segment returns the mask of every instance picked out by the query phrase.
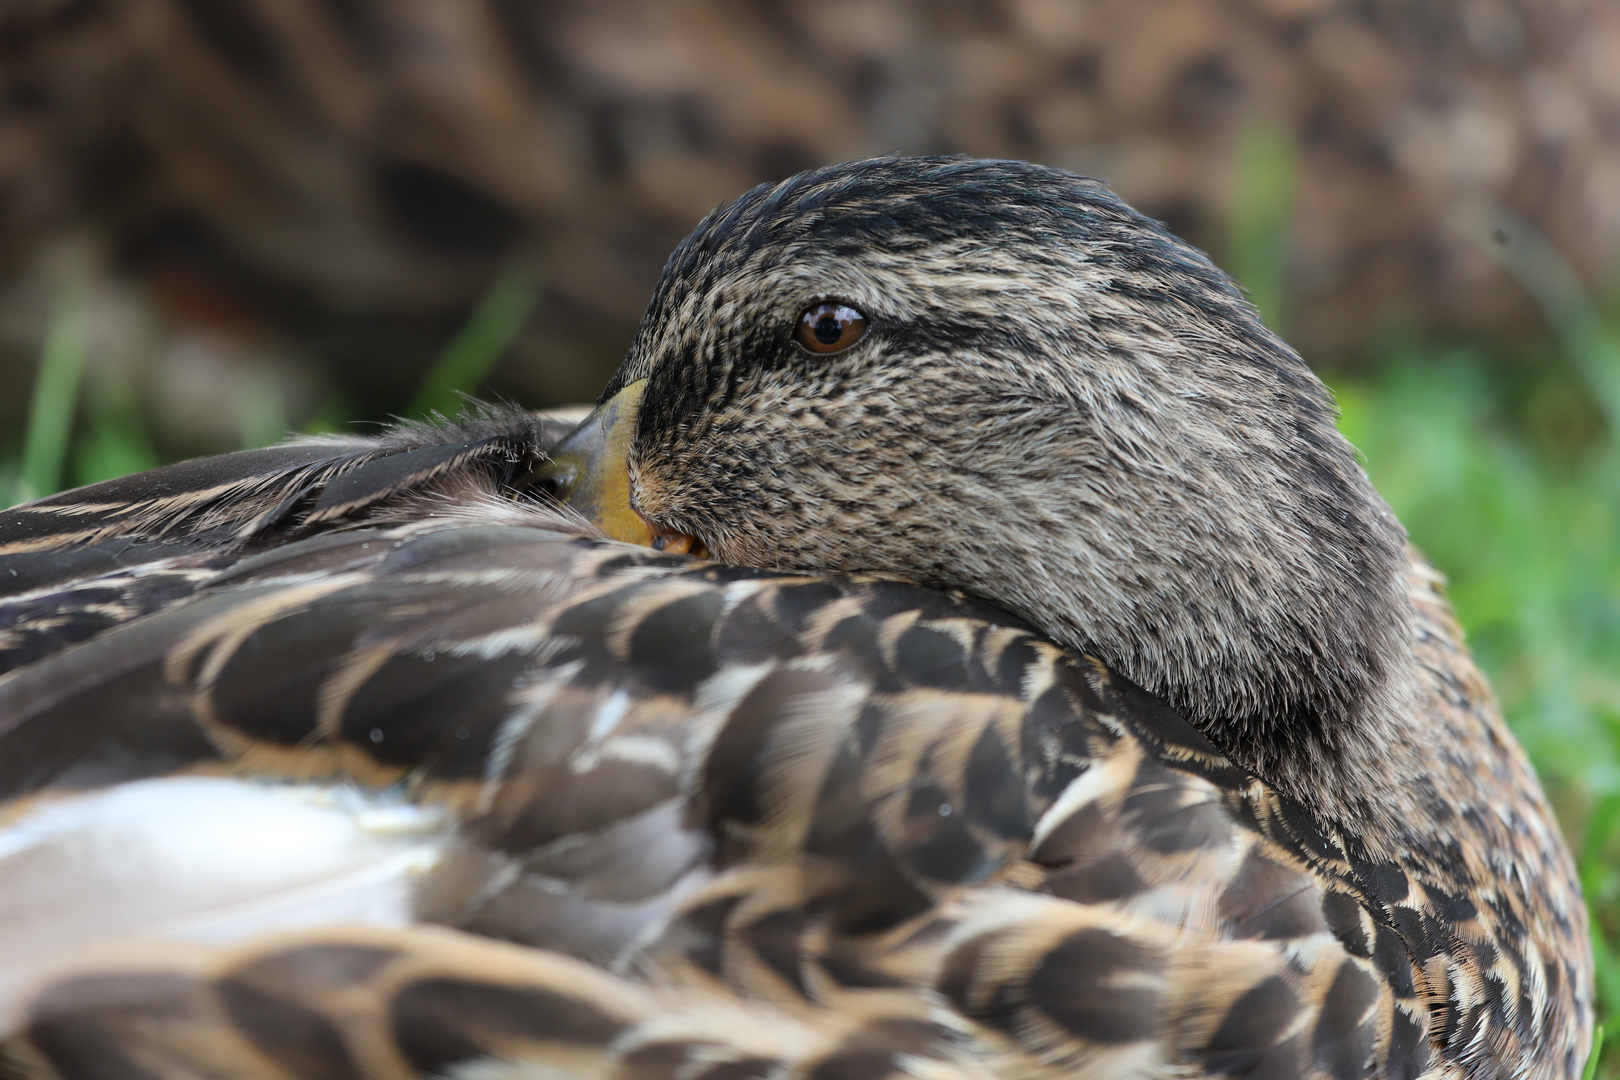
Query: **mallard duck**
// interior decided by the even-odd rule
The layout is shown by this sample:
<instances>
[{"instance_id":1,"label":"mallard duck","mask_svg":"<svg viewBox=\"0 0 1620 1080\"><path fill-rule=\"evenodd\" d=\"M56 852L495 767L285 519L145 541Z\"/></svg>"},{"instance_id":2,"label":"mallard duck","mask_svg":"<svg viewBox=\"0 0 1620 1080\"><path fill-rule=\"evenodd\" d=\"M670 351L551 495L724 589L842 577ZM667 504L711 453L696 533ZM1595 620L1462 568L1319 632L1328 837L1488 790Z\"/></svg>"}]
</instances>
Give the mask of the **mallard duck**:
<instances>
[{"instance_id":1,"label":"mallard duck","mask_svg":"<svg viewBox=\"0 0 1620 1080\"><path fill-rule=\"evenodd\" d=\"M756 189L709 215L671 257L623 366L577 429L506 408L366 439L316 440L186 463L21 505L0 518L5 674L0 687L0 949L12 960L0 993L5 1069L17 1077L1001 1077L1575 1077L1590 1041L1592 977L1580 888L1544 796L1465 649L1439 586L1337 432L1328 392L1208 259L1089 179L1018 161L885 157L824 168Z\"/></svg>"}]
</instances>

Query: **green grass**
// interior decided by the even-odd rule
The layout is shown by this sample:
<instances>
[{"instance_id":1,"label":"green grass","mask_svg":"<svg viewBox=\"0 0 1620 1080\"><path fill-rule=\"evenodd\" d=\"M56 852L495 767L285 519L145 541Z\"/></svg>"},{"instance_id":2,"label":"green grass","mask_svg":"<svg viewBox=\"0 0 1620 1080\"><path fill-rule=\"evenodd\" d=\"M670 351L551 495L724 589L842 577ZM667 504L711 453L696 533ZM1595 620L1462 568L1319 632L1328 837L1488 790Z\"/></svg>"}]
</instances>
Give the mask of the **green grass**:
<instances>
[{"instance_id":1,"label":"green grass","mask_svg":"<svg viewBox=\"0 0 1620 1080\"><path fill-rule=\"evenodd\" d=\"M51 277L51 299L49 319L30 404L30 422L25 433L20 461L0 469L0 505L41 497L61 488L90 326L91 266L82 253L74 252L59 261Z\"/></svg>"},{"instance_id":2,"label":"green grass","mask_svg":"<svg viewBox=\"0 0 1620 1080\"><path fill-rule=\"evenodd\" d=\"M539 298L540 285L532 270L520 261L510 263L497 278L469 319L446 348L419 388L408 410L411 417L424 417L434 413L453 415L460 411L466 395L482 383L522 328Z\"/></svg>"},{"instance_id":3,"label":"green grass","mask_svg":"<svg viewBox=\"0 0 1620 1080\"><path fill-rule=\"evenodd\" d=\"M90 327L91 267L86 259L64 260L52 282L51 307L20 454L10 460L0 457L0 508L61 490L136 472L161 464L147 419L123 374L116 370L96 370L86 387L80 385ZM411 418L456 414L468 398L477 392L524 326L540 296L540 283L530 266L516 260L502 271L461 329L446 346L416 392L405 414ZM261 373L246 380L231 403L244 449L280 442L290 430L282 389L270 375ZM345 430L351 418L337 395L303 425L305 432L325 434ZM10 441L0 432L0 448Z\"/></svg>"},{"instance_id":4,"label":"green grass","mask_svg":"<svg viewBox=\"0 0 1620 1080\"><path fill-rule=\"evenodd\" d=\"M1230 218L1224 264L1243 283L1250 299L1271 327L1281 330L1286 324L1285 298L1288 273L1288 252L1296 182L1296 148L1289 130L1279 121L1260 112L1250 116L1240 130L1237 151L1237 167L1240 178Z\"/></svg>"}]
</instances>

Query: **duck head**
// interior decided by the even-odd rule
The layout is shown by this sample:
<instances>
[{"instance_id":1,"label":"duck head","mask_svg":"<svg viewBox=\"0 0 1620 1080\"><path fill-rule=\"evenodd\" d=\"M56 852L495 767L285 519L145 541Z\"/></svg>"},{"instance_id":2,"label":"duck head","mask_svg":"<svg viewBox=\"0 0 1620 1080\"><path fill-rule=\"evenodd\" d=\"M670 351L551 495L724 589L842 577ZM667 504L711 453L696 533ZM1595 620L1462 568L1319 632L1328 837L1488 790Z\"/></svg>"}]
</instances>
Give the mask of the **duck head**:
<instances>
[{"instance_id":1,"label":"duck head","mask_svg":"<svg viewBox=\"0 0 1620 1080\"><path fill-rule=\"evenodd\" d=\"M1411 659L1404 534L1337 430L1330 393L1207 258L1088 178L1016 161L884 157L830 167L757 188L708 216L671 256L630 351L591 418L556 454L555 482L614 536L764 568L871 572L964 591L1005 606L1066 647L1091 653L1177 708L1242 763L1284 786L1356 750L1376 752L1383 718L1399 707Z\"/></svg>"}]
</instances>

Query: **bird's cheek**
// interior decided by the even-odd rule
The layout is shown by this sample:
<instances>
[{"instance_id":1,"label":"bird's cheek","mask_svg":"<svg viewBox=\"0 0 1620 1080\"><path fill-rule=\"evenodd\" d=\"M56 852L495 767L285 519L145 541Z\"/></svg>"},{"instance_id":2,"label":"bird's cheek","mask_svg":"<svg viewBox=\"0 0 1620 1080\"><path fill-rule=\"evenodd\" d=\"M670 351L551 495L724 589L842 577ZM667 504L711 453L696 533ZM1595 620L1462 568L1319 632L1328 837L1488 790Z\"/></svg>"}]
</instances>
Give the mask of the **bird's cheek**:
<instances>
[{"instance_id":1,"label":"bird's cheek","mask_svg":"<svg viewBox=\"0 0 1620 1080\"><path fill-rule=\"evenodd\" d=\"M691 500L686 497L682 486L659 475L658 471L632 468L629 474L629 500L631 508L646 526L651 538L647 545L662 551L705 558L712 557L710 547L699 536L675 526L673 522L688 523L705 517L700 508L694 513L687 505Z\"/></svg>"}]
</instances>

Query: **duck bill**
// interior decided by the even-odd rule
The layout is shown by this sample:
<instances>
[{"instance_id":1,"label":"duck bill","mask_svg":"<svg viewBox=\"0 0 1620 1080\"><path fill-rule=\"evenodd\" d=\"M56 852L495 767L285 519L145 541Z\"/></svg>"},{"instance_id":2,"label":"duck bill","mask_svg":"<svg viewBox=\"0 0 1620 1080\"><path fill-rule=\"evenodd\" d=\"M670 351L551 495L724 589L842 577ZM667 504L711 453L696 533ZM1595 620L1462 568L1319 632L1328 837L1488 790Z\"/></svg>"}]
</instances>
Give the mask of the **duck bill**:
<instances>
[{"instance_id":1,"label":"duck bill","mask_svg":"<svg viewBox=\"0 0 1620 1080\"><path fill-rule=\"evenodd\" d=\"M693 552L696 544L691 536L653 525L632 507L628 459L647 382L646 378L629 384L595 409L551 451L549 462L537 471L537 478L550 483L556 499L591 522L612 539L682 554Z\"/></svg>"}]
</instances>

